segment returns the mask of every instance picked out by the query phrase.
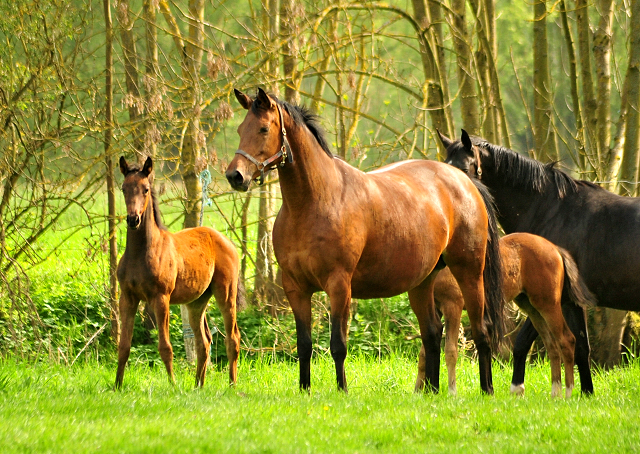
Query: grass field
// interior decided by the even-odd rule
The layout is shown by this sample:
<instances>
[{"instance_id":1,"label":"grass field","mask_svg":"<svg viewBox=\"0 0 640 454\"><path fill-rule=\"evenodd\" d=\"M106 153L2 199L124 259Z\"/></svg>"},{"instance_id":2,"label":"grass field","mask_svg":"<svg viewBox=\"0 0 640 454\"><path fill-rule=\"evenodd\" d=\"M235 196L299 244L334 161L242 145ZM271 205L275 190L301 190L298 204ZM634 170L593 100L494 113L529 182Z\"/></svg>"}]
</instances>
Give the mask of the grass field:
<instances>
[{"instance_id":1,"label":"grass field","mask_svg":"<svg viewBox=\"0 0 640 454\"><path fill-rule=\"evenodd\" d=\"M413 358L390 356L379 360L361 356L347 358L348 396L336 391L332 359L327 356L317 356L312 366L312 392L308 395L297 390L297 363L241 360L238 387L228 388L226 370L210 369L205 389L193 390L193 369L178 363L176 387L168 384L163 368L133 367L127 369L123 391L112 392L115 364L85 363L71 367L17 363L5 360L0 366L0 453L147 452L151 453L336 452L354 453L375 452L523 452L636 452L640 447L640 362L595 375L596 396L589 398L551 399L547 362L528 368L526 397L519 398L509 395L510 365L494 364L495 397L480 395L476 364L464 358L459 366L459 395L417 395L412 392L416 366ZM440 378L445 391L444 367Z\"/></svg>"}]
</instances>

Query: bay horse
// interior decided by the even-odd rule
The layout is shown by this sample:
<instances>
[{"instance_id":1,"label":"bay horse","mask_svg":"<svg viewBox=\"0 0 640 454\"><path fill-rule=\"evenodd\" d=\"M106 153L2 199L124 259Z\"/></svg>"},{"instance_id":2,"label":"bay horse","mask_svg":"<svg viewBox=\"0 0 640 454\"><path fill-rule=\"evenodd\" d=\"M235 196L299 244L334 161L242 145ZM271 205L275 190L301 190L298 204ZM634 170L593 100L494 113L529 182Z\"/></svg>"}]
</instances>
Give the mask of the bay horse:
<instances>
[{"instance_id":1,"label":"bay horse","mask_svg":"<svg viewBox=\"0 0 640 454\"><path fill-rule=\"evenodd\" d=\"M262 180L266 172L277 167L282 195L282 205L273 226L273 248L282 273L282 285L295 317L301 390L310 390L311 326L311 299L314 292L325 291L330 299L332 331L329 347L335 364L337 389L347 391L344 363L347 352L347 326L351 298L384 298L408 292L410 304L418 319L422 341L416 389L438 392L442 325L436 313L433 297L433 284L438 271L447 265L461 287L478 351L481 389L486 393L493 393L491 369L491 343L484 316L491 320L493 339L502 338L503 318L497 226L490 205L484 202L489 193L456 169L441 163L415 160L398 162L366 174L332 155L317 117L305 108L280 101L259 89L255 100L235 89L235 97L248 113L237 130L241 140L235 156L228 166L226 176L233 189L246 191L254 179Z\"/></svg>"},{"instance_id":2,"label":"bay horse","mask_svg":"<svg viewBox=\"0 0 640 454\"><path fill-rule=\"evenodd\" d=\"M471 177L478 178L488 187L495 198L499 221L506 233L527 232L539 235L568 251L574 259L587 286L596 297L598 306L627 310L640 310L640 199L616 195L588 181L576 180L555 167L555 163L544 164L503 147L492 144L478 137L471 137L463 130L461 140L452 141L441 134L441 139L447 150L446 161L468 173ZM593 394L589 360L590 350L586 325L586 314L583 308L569 304L563 306L565 318L576 336L576 361L580 374L582 393ZM528 319L516 340L514 350L514 373L512 383L515 387L524 385L524 367L528 350L538 334Z\"/></svg>"},{"instance_id":3,"label":"bay horse","mask_svg":"<svg viewBox=\"0 0 640 454\"><path fill-rule=\"evenodd\" d=\"M173 355L169 334L169 304L186 304L189 316L189 323L193 331L197 356L196 387L203 387L212 338L206 318L206 308L210 297L214 296L223 315L226 337L226 349L229 362L229 383L235 383L237 379L237 362L239 353L240 335L236 320L237 307L242 301L242 292L238 290L239 259L236 249L232 242L212 228L204 227L185 229L173 234L163 226L157 200L153 190L153 162L149 156L142 167L136 164L129 165L122 156L119 163L124 179L122 187L127 211L127 234L125 250L118 264L117 275L121 292L119 302L121 332L118 350L118 365L115 384L116 389L122 386L125 366L129 357L136 311L141 300L149 304L155 313L159 340L159 352L171 382L175 382L172 365Z\"/></svg>"},{"instance_id":4,"label":"bay horse","mask_svg":"<svg viewBox=\"0 0 640 454\"><path fill-rule=\"evenodd\" d=\"M586 286L578 272L577 266L567 251L554 245L549 241L539 236L526 233L513 233L500 238L500 253L502 261L504 301L515 300L516 304L529 315L533 324L541 336L549 356L551 368L552 397L560 396L561 389L561 358L565 365L565 395L570 398L574 385L574 357L575 339L564 318L561 307L561 300L563 296L574 304L585 307L596 305L593 296ZM462 295L452 275L447 268L441 271L435 281L434 294L436 305L445 318L445 360L448 372L449 390L452 394L456 394L456 365L458 354L458 334L464 302Z\"/></svg>"}]
</instances>

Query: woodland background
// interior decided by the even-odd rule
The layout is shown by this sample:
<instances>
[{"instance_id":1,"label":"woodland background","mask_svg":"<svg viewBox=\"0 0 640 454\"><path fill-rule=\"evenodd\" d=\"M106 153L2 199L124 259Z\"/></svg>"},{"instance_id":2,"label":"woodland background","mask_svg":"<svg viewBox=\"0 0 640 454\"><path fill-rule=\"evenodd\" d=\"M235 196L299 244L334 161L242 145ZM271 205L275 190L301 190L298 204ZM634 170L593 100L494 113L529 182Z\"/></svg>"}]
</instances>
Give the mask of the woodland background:
<instances>
[{"instance_id":1,"label":"woodland background","mask_svg":"<svg viewBox=\"0 0 640 454\"><path fill-rule=\"evenodd\" d=\"M252 94L258 85L290 102L305 104L322 117L335 153L363 171L406 158L442 159L442 150L434 137L435 129L456 138L462 129L546 162L553 160L567 172L626 196L638 196L638 152L640 141L640 0L545 1L469 0L367 2L268 0L72 0L13 0L0 6L0 356L71 363L86 357L111 358L118 335L117 292L114 269L124 246L124 208L118 188L121 178L114 165L121 154L134 161L153 156L164 221L172 231L201 224L217 227L237 245L242 258L242 277L251 307L239 316L245 353L289 358L295 356L294 324L281 293L269 233L280 202L276 175L246 194L231 192L223 174L237 146L236 128L245 115L233 96L233 87ZM378 355L400 350L417 353L417 325L404 296L382 301L353 301L350 348ZM624 334L627 355L634 355L635 318L621 311L599 309L590 314L594 360L605 367L620 362L620 343ZM134 360L156 361L152 319L143 313L135 336ZM325 296L314 298L314 340L316 350L327 351L330 328ZM171 317L175 352L190 351L190 339L182 339L179 307ZM222 334L215 328L213 361L225 361ZM222 326L215 309L209 312L213 327ZM211 183L200 177L204 169L210 171Z\"/></svg>"}]
</instances>

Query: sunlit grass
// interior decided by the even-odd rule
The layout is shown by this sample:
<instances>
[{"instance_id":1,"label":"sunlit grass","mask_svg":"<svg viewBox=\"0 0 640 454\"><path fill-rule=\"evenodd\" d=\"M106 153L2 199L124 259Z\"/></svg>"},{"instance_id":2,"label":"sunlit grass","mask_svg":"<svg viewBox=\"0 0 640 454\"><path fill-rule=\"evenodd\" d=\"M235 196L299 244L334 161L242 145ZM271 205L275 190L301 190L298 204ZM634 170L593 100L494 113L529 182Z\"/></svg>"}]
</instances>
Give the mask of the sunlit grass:
<instances>
[{"instance_id":1,"label":"sunlit grass","mask_svg":"<svg viewBox=\"0 0 640 454\"><path fill-rule=\"evenodd\" d=\"M588 399L577 394L570 400L550 398L549 371L547 362L528 369L526 397L520 399L508 394L511 366L494 365L495 397L480 394L476 364L464 358L459 366L458 397L446 394L445 370L441 374L441 395L417 395L412 392L416 368L415 359L393 355L379 360L361 356L347 357L348 396L336 391L333 361L323 354L312 363L312 393L298 392L296 362L272 362L266 357L252 361L242 358L238 385L231 389L227 384L227 369L210 369L204 390L193 390L193 369L178 362L175 387L167 382L164 368L128 367L122 392L112 392L115 364L84 363L70 368L45 364L29 365L7 361L0 365L0 445L5 452L413 452L630 452L640 446L639 403L640 363L594 375L596 395Z\"/></svg>"}]
</instances>

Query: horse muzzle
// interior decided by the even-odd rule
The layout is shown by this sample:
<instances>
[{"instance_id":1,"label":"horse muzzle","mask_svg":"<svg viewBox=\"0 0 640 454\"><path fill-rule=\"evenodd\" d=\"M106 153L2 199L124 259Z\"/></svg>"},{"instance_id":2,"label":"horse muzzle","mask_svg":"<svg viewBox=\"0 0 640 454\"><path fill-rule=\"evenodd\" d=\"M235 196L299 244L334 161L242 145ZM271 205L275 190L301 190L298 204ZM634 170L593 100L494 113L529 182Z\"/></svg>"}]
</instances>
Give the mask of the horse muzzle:
<instances>
[{"instance_id":1,"label":"horse muzzle","mask_svg":"<svg viewBox=\"0 0 640 454\"><path fill-rule=\"evenodd\" d=\"M251 180L250 178L246 178L239 170L235 169L234 170L228 169L225 175L229 183L234 190L245 192L249 189L249 187Z\"/></svg>"},{"instance_id":2,"label":"horse muzzle","mask_svg":"<svg viewBox=\"0 0 640 454\"><path fill-rule=\"evenodd\" d=\"M126 219L127 224L129 228L135 230L139 228L141 223L141 219L139 215L135 214L137 215L128 215Z\"/></svg>"}]
</instances>

